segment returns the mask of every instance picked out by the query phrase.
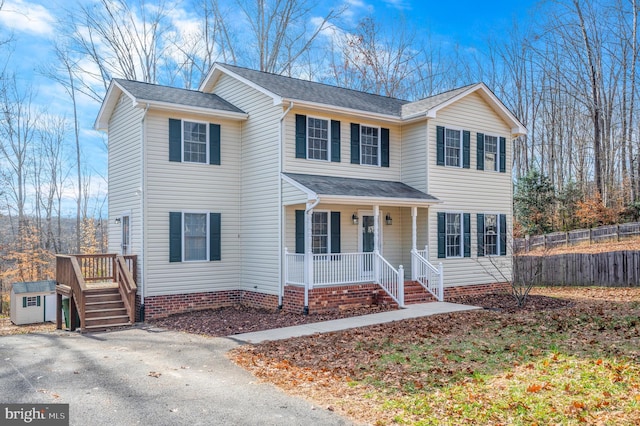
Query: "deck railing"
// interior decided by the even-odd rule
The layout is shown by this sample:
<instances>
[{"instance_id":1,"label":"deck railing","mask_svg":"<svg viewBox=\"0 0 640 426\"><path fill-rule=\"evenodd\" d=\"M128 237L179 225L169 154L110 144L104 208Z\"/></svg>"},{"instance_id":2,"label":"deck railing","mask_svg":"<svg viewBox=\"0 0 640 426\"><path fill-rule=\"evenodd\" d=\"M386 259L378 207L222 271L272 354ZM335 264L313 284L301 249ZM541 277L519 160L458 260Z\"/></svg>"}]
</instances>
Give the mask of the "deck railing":
<instances>
[{"instance_id":1,"label":"deck railing","mask_svg":"<svg viewBox=\"0 0 640 426\"><path fill-rule=\"evenodd\" d=\"M137 271L137 256L133 255L99 254L89 254L85 255L56 255L56 280L58 285L69 287L68 295L71 300L69 309L71 330L75 327L75 317L76 309L79 316L81 329L85 329L86 294L90 287L89 283L102 282L114 282L118 284L119 291L126 308L131 322L135 322L135 296L137 289L135 278Z\"/></svg>"},{"instance_id":2,"label":"deck railing","mask_svg":"<svg viewBox=\"0 0 640 426\"><path fill-rule=\"evenodd\" d=\"M312 254L310 264L305 263L305 254L290 253L285 248L285 283L296 285L304 285L310 289L316 286L345 285L371 282L381 285L387 292L400 306L404 306L404 272L401 266L397 271L378 253L371 252L320 254Z\"/></svg>"},{"instance_id":3,"label":"deck railing","mask_svg":"<svg viewBox=\"0 0 640 426\"><path fill-rule=\"evenodd\" d=\"M432 264L428 261L428 247L425 247L425 250L412 250L412 280L418 282L439 301L444 301L443 270L443 266L440 262L437 267Z\"/></svg>"}]
</instances>

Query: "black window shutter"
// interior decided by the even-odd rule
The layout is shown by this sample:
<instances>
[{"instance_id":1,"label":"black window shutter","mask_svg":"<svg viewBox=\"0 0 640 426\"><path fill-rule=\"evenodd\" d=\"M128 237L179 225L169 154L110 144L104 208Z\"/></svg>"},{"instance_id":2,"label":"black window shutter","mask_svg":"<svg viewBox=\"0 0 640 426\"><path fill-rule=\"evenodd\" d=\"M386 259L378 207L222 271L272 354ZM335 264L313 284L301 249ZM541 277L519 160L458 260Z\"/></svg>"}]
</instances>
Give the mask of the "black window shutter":
<instances>
[{"instance_id":1,"label":"black window shutter","mask_svg":"<svg viewBox=\"0 0 640 426\"><path fill-rule=\"evenodd\" d=\"M500 240L500 255L504 255L503 256L507 254L507 247L506 230L507 232L506 215L504 214L500 214L499 217L500 222L499 224L500 230L499 228Z\"/></svg>"},{"instance_id":2,"label":"black window shutter","mask_svg":"<svg viewBox=\"0 0 640 426\"><path fill-rule=\"evenodd\" d=\"M471 253L471 235L470 214L468 213L463 213L464 233L464 240L463 244L464 252L464 257L470 257Z\"/></svg>"},{"instance_id":3,"label":"black window shutter","mask_svg":"<svg viewBox=\"0 0 640 426\"><path fill-rule=\"evenodd\" d=\"M169 212L169 218L170 223L169 226L169 250L170 248L169 261L172 262L182 262L182 212Z\"/></svg>"},{"instance_id":4,"label":"black window shutter","mask_svg":"<svg viewBox=\"0 0 640 426\"><path fill-rule=\"evenodd\" d=\"M499 164L501 174L506 172L506 138L500 136L499 141L499 145L500 145L499 149L500 153L499 157Z\"/></svg>"},{"instance_id":5,"label":"black window shutter","mask_svg":"<svg viewBox=\"0 0 640 426\"><path fill-rule=\"evenodd\" d=\"M351 164L360 164L360 124L351 123L351 139L350 143L351 147Z\"/></svg>"},{"instance_id":6,"label":"black window shutter","mask_svg":"<svg viewBox=\"0 0 640 426\"><path fill-rule=\"evenodd\" d=\"M437 165L445 166L445 157L444 140L445 128L442 126L437 126L436 129L437 156Z\"/></svg>"},{"instance_id":7,"label":"black window shutter","mask_svg":"<svg viewBox=\"0 0 640 426\"><path fill-rule=\"evenodd\" d=\"M305 253L305 240L304 236L305 230L305 210L295 210L295 240L296 248L295 253Z\"/></svg>"},{"instance_id":8,"label":"black window shutter","mask_svg":"<svg viewBox=\"0 0 640 426\"><path fill-rule=\"evenodd\" d=\"M477 133L477 170L484 170L484 134L480 133Z\"/></svg>"},{"instance_id":9,"label":"black window shutter","mask_svg":"<svg viewBox=\"0 0 640 426\"><path fill-rule=\"evenodd\" d=\"M389 149L389 128L382 128L381 131L381 167L389 167L389 158L390 154Z\"/></svg>"},{"instance_id":10,"label":"black window shutter","mask_svg":"<svg viewBox=\"0 0 640 426\"><path fill-rule=\"evenodd\" d=\"M340 212L334 211L336 212L331 212L331 253L341 253L340 240L341 235L340 226Z\"/></svg>"},{"instance_id":11,"label":"black window shutter","mask_svg":"<svg viewBox=\"0 0 640 426\"><path fill-rule=\"evenodd\" d=\"M221 129L220 125L216 124L210 124L209 136L210 138L209 144L210 146L210 152L209 154L210 164L215 165L221 165Z\"/></svg>"},{"instance_id":12,"label":"black window shutter","mask_svg":"<svg viewBox=\"0 0 640 426\"><path fill-rule=\"evenodd\" d=\"M484 214L477 214L477 245L478 243L477 253L478 257L485 256L484 241L485 228L484 223Z\"/></svg>"},{"instance_id":13,"label":"black window shutter","mask_svg":"<svg viewBox=\"0 0 640 426\"><path fill-rule=\"evenodd\" d=\"M26 308L27 306L27 297L23 297L22 299L23 303L23 308Z\"/></svg>"},{"instance_id":14,"label":"black window shutter","mask_svg":"<svg viewBox=\"0 0 640 426\"><path fill-rule=\"evenodd\" d=\"M296 129L295 136L296 146L295 148L296 158L306 158L306 116L304 115L296 114L295 118L296 122Z\"/></svg>"},{"instance_id":15,"label":"black window shutter","mask_svg":"<svg viewBox=\"0 0 640 426\"><path fill-rule=\"evenodd\" d=\"M331 162L340 162L341 160L340 122L336 120L331 120Z\"/></svg>"},{"instance_id":16,"label":"black window shutter","mask_svg":"<svg viewBox=\"0 0 640 426\"><path fill-rule=\"evenodd\" d=\"M437 214L438 246L438 258L446 258L446 217L444 212L438 212Z\"/></svg>"},{"instance_id":17,"label":"black window shutter","mask_svg":"<svg viewBox=\"0 0 640 426\"><path fill-rule=\"evenodd\" d=\"M37 296L36 303L36 304L38 307L41 306L41 296Z\"/></svg>"},{"instance_id":18,"label":"black window shutter","mask_svg":"<svg viewBox=\"0 0 640 426\"><path fill-rule=\"evenodd\" d=\"M169 119L169 161L182 162L182 125L181 120L177 119Z\"/></svg>"},{"instance_id":19,"label":"black window shutter","mask_svg":"<svg viewBox=\"0 0 640 426\"><path fill-rule=\"evenodd\" d=\"M463 168L470 168L470 132L468 131L463 131Z\"/></svg>"},{"instance_id":20,"label":"black window shutter","mask_svg":"<svg viewBox=\"0 0 640 426\"><path fill-rule=\"evenodd\" d=\"M209 222L210 230L210 261L217 261L221 260L221 213L210 213L210 224Z\"/></svg>"}]
</instances>

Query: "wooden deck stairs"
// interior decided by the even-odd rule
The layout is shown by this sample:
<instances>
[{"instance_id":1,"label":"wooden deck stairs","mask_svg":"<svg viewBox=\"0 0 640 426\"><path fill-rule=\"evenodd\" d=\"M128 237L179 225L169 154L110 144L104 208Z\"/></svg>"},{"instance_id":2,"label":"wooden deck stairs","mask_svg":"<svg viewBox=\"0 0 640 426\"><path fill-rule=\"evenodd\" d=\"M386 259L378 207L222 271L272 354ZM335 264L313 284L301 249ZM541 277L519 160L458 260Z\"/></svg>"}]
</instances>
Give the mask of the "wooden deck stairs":
<instances>
[{"instance_id":1,"label":"wooden deck stairs","mask_svg":"<svg viewBox=\"0 0 640 426\"><path fill-rule=\"evenodd\" d=\"M56 278L57 282L56 289L58 305L57 312L57 328L62 330L62 297L70 299L65 313L69 315L68 328L72 331L79 327L82 332L103 331L133 325L135 321L135 296L137 289L134 278L136 270L136 256L102 255L77 255L73 256L59 255L57 259Z\"/></svg>"}]
</instances>

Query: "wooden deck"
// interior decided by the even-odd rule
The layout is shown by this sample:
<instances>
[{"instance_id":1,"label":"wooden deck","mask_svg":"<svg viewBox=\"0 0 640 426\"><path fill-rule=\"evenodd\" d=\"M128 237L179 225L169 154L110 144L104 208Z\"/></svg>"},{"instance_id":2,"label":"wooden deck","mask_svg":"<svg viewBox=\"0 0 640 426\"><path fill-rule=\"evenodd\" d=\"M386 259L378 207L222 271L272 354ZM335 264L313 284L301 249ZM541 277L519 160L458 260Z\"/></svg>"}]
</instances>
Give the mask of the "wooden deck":
<instances>
[{"instance_id":1,"label":"wooden deck","mask_svg":"<svg viewBox=\"0 0 640 426\"><path fill-rule=\"evenodd\" d=\"M112 254L98 254L94 255L58 255L56 259L57 328L62 330L62 302L64 297L69 298L69 330L74 331L79 323L80 331L96 331L116 327L131 325L135 322L135 298L137 287L134 279L136 272L136 256L131 255L127 256Z\"/></svg>"}]
</instances>

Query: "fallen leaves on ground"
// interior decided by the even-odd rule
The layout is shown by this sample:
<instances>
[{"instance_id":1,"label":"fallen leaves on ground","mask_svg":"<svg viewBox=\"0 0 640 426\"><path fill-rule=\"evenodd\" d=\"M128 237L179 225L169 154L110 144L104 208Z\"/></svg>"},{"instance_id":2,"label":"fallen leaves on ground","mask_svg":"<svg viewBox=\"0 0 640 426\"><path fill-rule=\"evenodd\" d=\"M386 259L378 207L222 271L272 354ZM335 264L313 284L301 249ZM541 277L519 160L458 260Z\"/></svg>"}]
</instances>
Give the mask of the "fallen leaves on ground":
<instances>
[{"instance_id":1,"label":"fallen leaves on ground","mask_svg":"<svg viewBox=\"0 0 640 426\"><path fill-rule=\"evenodd\" d=\"M0 317L0 336L21 334L38 333L42 333L53 332L55 329L55 324L51 322L22 325L16 325L12 323L9 317Z\"/></svg>"},{"instance_id":2,"label":"fallen leaves on ground","mask_svg":"<svg viewBox=\"0 0 640 426\"><path fill-rule=\"evenodd\" d=\"M274 383L288 392L308 398L321 406L329 407L357 421L375 424L413 423L428 424L454 423L459 424L568 423L637 424L640 420L640 288L534 288L527 307L520 309L504 304L510 301L509 296L493 295L460 298L456 301L484 306L491 310L447 314L241 347L229 353L232 359L263 380Z\"/></svg>"}]
</instances>

